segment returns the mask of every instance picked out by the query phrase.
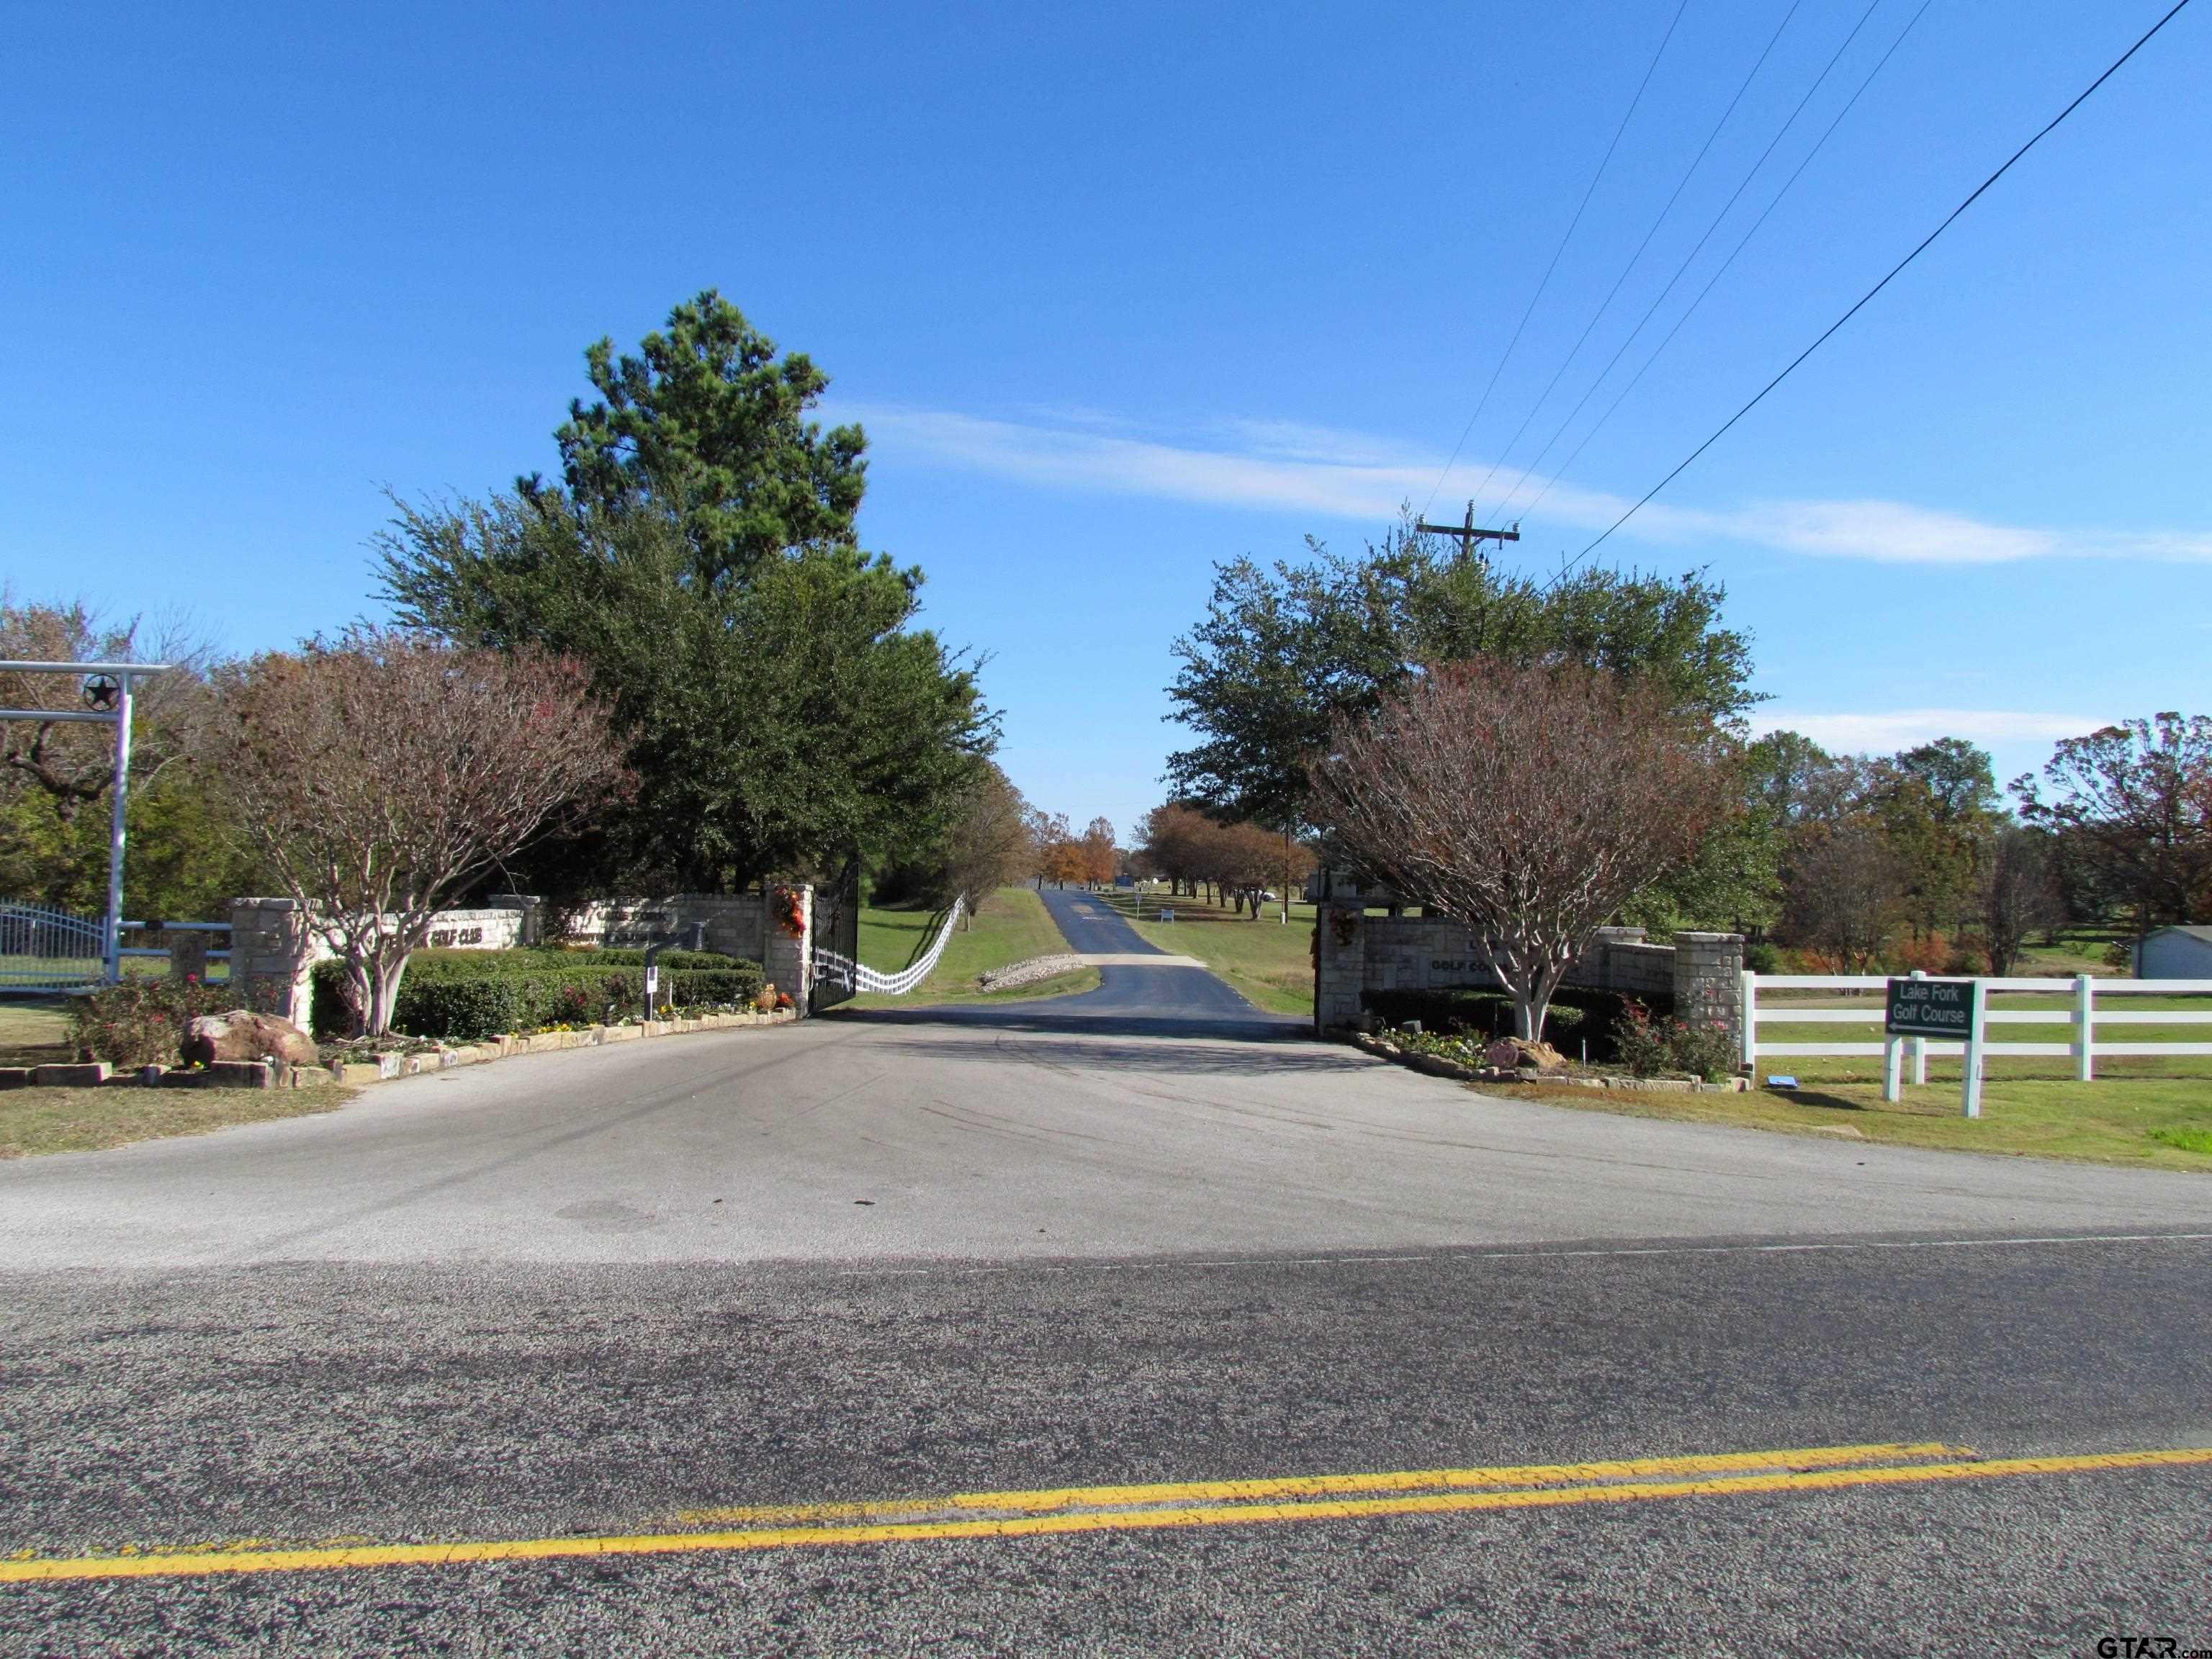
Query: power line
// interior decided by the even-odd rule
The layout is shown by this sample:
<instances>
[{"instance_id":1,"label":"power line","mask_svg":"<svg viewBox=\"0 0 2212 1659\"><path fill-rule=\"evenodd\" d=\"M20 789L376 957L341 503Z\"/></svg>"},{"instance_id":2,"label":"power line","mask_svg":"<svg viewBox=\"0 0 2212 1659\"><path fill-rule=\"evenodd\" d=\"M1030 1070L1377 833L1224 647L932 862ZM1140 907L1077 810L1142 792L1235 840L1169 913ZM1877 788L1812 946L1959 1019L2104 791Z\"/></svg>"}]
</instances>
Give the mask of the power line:
<instances>
[{"instance_id":1,"label":"power line","mask_svg":"<svg viewBox=\"0 0 2212 1659\"><path fill-rule=\"evenodd\" d=\"M1523 513L1533 514L1613 415L1676 337L1769 218L1899 49L1935 0L1925 0L1862 81L1780 188L1662 338L1559 467L1555 468Z\"/></svg>"},{"instance_id":2,"label":"power line","mask_svg":"<svg viewBox=\"0 0 2212 1659\"><path fill-rule=\"evenodd\" d=\"M1577 565L1744 417L1924 252L1970 207L2045 137L2064 121L2192 1L2177 0L2174 5L2100 75L1960 203L1929 234L1751 398L1556 574L1545 587L1549 592Z\"/></svg>"},{"instance_id":3,"label":"power line","mask_svg":"<svg viewBox=\"0 0 2212 1659\"><path fill-rule=\"evenodd\" d=\"M1503 370L1548 285L1565 252L1613 157L1690 2L1681 0L1539 284L1491 375L1475 408L1441 471L1419 516L1425 516L1484 410Z\"/></svg>"},{"instance_id":4,"label":"power line","mask_svg":"<svg viewBox=\"0 0 2212 1659\"><path fill-rule=\"evenodd\" d=\"M1869 0L1859 19L1729 198L1616 350L1522 472L1491 516L1502 513L1521 491L1673 292L1752 183L1883 2Z\"/></svg>"},{"instance_id":5,"label":"power line","mask_svg":"<svg viewBox=\"0 0 2212 1659\"><path fill-rule=\"evenodd\" d=\"M1554 390L1656 236L1802 4L1802 0L1793 0L1785 15L1650 227L1545 387L1501 451L1474 494L1480 498Z\"/></svg>"}]
</instances>

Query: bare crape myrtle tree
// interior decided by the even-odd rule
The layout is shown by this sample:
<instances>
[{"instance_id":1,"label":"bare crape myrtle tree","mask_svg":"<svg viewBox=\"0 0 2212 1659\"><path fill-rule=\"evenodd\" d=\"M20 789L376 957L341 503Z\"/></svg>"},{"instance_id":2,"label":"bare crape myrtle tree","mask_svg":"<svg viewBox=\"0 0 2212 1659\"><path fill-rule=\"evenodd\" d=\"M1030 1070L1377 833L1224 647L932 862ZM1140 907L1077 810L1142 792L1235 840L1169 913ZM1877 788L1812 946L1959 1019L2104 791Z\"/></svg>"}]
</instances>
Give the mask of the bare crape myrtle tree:
<instances>
[{"instance_id":1,"label":"bare crape myrtle tree","mask_svg":"<svg viewBox=\"0 0 2212 1659\"><path fill-rule=\"evenodd\" d=\"M576 823L625 782L605 715L587 693L585 671L562 658L459 648L423 635L365 627L292 653L268 653L217 675L211 748L227 790L312 931L344 962L352 1005L367 1035L387 1030L407 959L427 942L432 915L547 831Z\"/></svg>"},{"instance_id":2,"label":"bare crape myrtle tree","mask_svg":"<svg viewBox=\"0 0 2212 1659\"><path fill-rule=\"evenodd\" d=\"M1461 921L1484 941L1499 982L1514 1000L1519 1036L1540 1041L1549 1004L1565 973L1601 927L1641 890L1693 856L1704 837L1735 809L1725 740L1708 721L1681 716L1659 686L1571 665L1517 665L1486 658L1429 667L1383 700L1372 716L1338 719L1329 752L1310 769L1319 815L1356 862L1407 899Z\"/></svg>"}]
</instances>

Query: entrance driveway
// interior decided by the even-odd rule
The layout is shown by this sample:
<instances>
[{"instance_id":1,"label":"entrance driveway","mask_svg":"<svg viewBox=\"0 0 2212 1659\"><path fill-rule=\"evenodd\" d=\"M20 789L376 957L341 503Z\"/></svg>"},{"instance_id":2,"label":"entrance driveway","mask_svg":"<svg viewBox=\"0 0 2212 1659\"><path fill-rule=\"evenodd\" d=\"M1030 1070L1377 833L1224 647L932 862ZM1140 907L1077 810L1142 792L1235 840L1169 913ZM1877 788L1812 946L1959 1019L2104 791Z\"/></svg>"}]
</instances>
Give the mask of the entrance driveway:
<instances>
[{"instance_id":1,"label":"entrance driveway","mask_svg":"<svg viewBox=\"0 0 2212 1659\"><path fill-rule=\"evenodd\" d=\"M1498 1101L1309 1038L1300 1022L1261 1013L1200 969L1113 966L1087 995L956 1009L842 1013L776 1030L714 1034L539 1057L383 1085L341 1112L125 1148L0 1165L0 1259L18 1268L314 1261L912 1261L1372 1251L1613 1239L1816 1238L1872 1233L2124 1231L2212 1225L2212 1182L2185 1175L1888 1148ZM1046 893L1078 949L1140 951L1134 933L1085 895Z\"/></svg>"}]
</instances>

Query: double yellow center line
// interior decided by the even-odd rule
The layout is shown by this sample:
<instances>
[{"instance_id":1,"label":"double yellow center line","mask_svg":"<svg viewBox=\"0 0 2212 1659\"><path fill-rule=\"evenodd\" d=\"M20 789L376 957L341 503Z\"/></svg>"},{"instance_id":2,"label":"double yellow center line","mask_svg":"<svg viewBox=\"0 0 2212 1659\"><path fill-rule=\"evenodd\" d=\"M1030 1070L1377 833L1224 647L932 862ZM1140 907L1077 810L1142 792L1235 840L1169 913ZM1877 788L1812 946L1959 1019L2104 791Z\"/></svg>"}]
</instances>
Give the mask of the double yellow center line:
<instances>
[{"instance_id":1,"label":"double yellow center line","mask_svg":"<svg viewBox=\"0 0 2212 1659\"><path fill-rule=\"evenodd\" d=\"M334 1543L310 1547L207 1546L68 1558L0 1559L0 1583L181 1577L712 1553L1357 1519L1731 1495L1819 1492L1950 1481L2212 1465L2212 1447L1984 1460L1966 1447L1924 1442L1599 1462L957 1493L931 1498L689 1510L673 1516L669 1529L636 1534L415 1543Z\"/></svg>"}]
</instances>

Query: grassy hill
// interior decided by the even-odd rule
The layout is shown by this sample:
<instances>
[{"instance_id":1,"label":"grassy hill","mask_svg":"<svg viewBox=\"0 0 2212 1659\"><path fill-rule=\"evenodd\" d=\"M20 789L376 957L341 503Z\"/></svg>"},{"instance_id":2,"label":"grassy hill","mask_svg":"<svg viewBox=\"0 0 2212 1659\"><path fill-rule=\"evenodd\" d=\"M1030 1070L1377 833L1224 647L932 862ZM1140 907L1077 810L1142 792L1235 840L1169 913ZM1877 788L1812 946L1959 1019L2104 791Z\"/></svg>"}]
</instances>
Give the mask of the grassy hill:
<instances>
[{"instance_id":1,"label":"grassy hill","mask_svg":"<svg viewBox=\"0 0 2212 1659\"><path fill-rule=\"evenodd\" d=\"M916 989L904 996L871 994L854 999L854 1006L890 1007L1000 1000L1060 994L1094 988L1098 982L1097 970L1088 969L1009 991L982 994L974 985L980 974L1034 957L1067 952L1070 948L1036 892L1027 887L1007 887L994 892L978 907L971 926L956 930L936 970ZM940 912L864 906L860 917L859 960L881 972L896 972L927 952L944 920Z\"/></svg>"}]
</instances>

